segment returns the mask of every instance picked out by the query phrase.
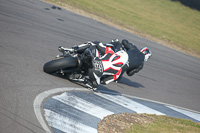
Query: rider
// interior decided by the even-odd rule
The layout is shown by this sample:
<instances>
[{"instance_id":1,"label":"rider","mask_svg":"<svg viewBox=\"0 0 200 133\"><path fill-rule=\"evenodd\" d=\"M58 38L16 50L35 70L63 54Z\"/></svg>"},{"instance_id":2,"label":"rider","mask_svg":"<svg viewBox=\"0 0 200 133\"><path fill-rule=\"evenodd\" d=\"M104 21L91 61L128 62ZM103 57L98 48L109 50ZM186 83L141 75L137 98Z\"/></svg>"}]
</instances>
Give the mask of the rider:
<instances>
[{"instance_id":1,"label":"rider","mask_svg":"<svg viewBox=\"0 0 200 133\"><path fill-rule=\"evenodd\" d=\"M152 55L151 50L149 48L145 47L140 49L140 50L134 45L127 40L125 38L123 41L122 39L122 44L126 50L128 55L129 55L129 64L128 64L123 67L123 72L122 72L123 74L126 70L126 72L128 76L131 76L138 72L143 68L144 64L144 62L146 62ZM114 44L116 44L115 41ZM117 42L118 44L120 43L118 42Z\"/></svg>"},{"instance_id":2,"label":"rider","mask_svg":"<svg viewBox=\"0 0 200 133\"><path fill-rule=\"evenodd\" d=\"M116 82L118 82L121 78L124 72L126 72L128 76L130 76L134 75L134 74L139 72L143 67L145 62L150 58L152 54L150 50L146 47L143 48L139 50L138 48L127 40L125 39L122 40L122 42L121 44L117 38L116 40L112 40L111 44L114 45L116 51L118 51L122 49L124 49L127 53L129 57L128 63L127 63L122 67L122 71L120 75L115 81ZM109 81L110 76L104 77L106 78L101 79L101 83L103 84L107 84L108 79Z\"/></svg>"}]
</instances>

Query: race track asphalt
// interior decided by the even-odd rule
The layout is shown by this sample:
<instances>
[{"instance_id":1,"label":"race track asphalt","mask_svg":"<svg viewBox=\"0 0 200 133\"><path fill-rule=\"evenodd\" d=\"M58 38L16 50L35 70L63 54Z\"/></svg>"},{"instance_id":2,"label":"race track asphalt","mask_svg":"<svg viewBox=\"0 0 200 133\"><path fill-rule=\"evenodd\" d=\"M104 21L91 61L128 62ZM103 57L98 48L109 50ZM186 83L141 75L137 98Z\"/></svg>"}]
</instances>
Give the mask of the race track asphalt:
<instances>
[{"instance_id":1,"label":"race track asphalt","mask_svg":"<svg viewBox=\"0 0 200 133\"><path fill-rule=\"evenodd\" d=\"M130 78L125 74L119 84L113 83L106 86L100 86L99 89L102 89L157 101L175 105L197 111L200 111L200 59L193 57L148 40L129 33L125 31L108 26L104 24L62 9L53 9L52 5L38 0L0 0L0 86L0 133L43 133L44 131L38 121L34 113L33 106L33 101L37 95L47 90L63 87L81 87L65 79L49 75L43 72L42 68L44 63L54 58L58 54L57 47L59 46L70 47L74 45L80 44L89 40L98 40L105 43L117 38L121 40L125 38L139 47L147 46L152 50L153 56L145 65L143 70Z\"/></svg>"}]
</instances>

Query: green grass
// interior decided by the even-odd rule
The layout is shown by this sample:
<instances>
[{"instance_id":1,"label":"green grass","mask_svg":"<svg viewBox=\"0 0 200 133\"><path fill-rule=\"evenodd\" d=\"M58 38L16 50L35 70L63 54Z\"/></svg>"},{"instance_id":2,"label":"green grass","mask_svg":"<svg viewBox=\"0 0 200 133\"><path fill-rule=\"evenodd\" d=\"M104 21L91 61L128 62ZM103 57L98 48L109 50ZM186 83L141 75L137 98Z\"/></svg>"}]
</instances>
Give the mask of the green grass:
<instances>
[{"instance_id":1,"label":"green grass","mask_svg":"<svg viewBox=\"0 0 200 133\"><path fill-rule=\"evenodd\" d=\"M165 116L156 116L155 114L155 121L153 123L149 124L135 124L131 126L131 128L126 130L126 133L199 133L200 131L200 124L198 123L193 122L189 120L188 120L173 118Z\"/></svg>"},{"instance_id":2,"label":"green grass","mask_svg":"<svg viewBox=\"0 0 200 133\"><path fill-rule=\"evenodd\" d=\"M164 40L169 43L177 46L183 49L194 52L198 55L200 55L200 12L185 6L178 2L174 2L170 0L48 0L46 1L57 2L59 1L83 10L87 12L95 14L98 16L105 18L114 23L119 24L125 27L132 27L141 33L147 34L159 39Z\"/></svg>"}]
</instances>

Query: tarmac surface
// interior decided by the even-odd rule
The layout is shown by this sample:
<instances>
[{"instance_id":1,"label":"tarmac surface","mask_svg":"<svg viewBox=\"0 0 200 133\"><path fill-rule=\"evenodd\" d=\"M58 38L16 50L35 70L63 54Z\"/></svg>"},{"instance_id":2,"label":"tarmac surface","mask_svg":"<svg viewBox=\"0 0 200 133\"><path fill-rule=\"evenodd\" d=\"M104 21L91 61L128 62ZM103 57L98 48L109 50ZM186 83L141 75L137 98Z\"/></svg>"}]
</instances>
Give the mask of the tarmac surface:
<instances>
[{"instance_id":1,"label":"tarmac surface","mask_svg":"<svg viewBox=\"0 0 200 133\"><path fill-rule=\"evenodd\" d=\"M69 87L81 87L65 79L49 75L43 72L42 68L44 63L51 60L58 54L57 47L59 46L70 47L91 40L98 40L105 43L117 38L121 40L125 38L140 48L146 46L152 50L153 56L145 65L142 71L131 77L124 75L119 84L113 83L106 86L101 86L97 89L149 99L166 103L186 108L200 112L200 59L193 57L148 40L129 33L119 29L114 28L93 20L59 8L52 8L52 5L38 0L0 0L0 74L0 133L41 133L45 132L38 121L34 112L33 103L37 95L45 91L56 88Z\"/></svg>"}]
</instances>

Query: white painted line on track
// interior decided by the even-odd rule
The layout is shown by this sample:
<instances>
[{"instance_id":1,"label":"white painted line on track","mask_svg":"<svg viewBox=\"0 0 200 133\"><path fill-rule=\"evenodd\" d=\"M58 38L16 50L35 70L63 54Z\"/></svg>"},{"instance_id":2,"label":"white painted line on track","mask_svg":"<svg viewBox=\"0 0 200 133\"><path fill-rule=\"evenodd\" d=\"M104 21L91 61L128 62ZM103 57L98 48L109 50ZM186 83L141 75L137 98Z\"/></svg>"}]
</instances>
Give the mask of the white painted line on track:
<instances>
[{"instance_id":1,"label":"white painted line on track","mask_svg":"<svg viewBox=\"0 0 200 133\"><path fill-rule=\"evenodd\" d=\"M136 102L130 99L123 96L115 95L107 95L99 93L95 93L95 94L104 98L111 101L124 107L134 111L138 113L156 114L157 115L166 115L160 112L150 108L146 106Z\"/></svg>"},{"instance_id":2,"label":"white painted line on track","mask_svg":"<svg viewBox=\"0 0 200 133\"><path fill-rule=\"evenodd\" d=\"M166 103L157 101L144 98L133 96L125 94L121 94L121 95L129 98L133 98L141 100L155 103L159 104L164 105L167 107L168 106L181 109L183 110L187 110L186 111L195 113L200 114L200 112L185 108L181 107ZM109 93L107 94L111 94L113 93ZM115 93L113 94L118 94L116 93Z\"/></svg>"},{"instance_id":3,"label":"white painted line on track","mask_svg":"<svg viewBox=\"0 0 200 133\"><path fill-rule=\"evenodd\" d=\"M63 94L56 96L53 97L53 99L55 99L63 103L73 107L86 113L94 116L98 118L103 119L105 116L110 115L115 113L110 111L109 111L105 109L91 103L80 98L73 95L68 95L68 93L63 93Z\"/></svg>"},{"instance_id":4,"label":"white painted line on track","mask_svg":"<svg viewBox=\"0 0 200 133\"><path fill-rule=\"evenodd\" d=\"M89 91L89 90L82 88L72 88L68 87L70 88L58 88L46 91L41 93L37 96L36 97L33 104L34 111L37 118L43 128L46 132L47 133L51 133L51 131L48 125L44 119L43 117L43 113L42 102L51 95L55 95L54 94L63 92L76 90L77 91Z\"/></svg>"},{"instance_id":5,"label":"white painted line on track","mask_svg":"<svg viewBox=\"0 0 200 133\"><path fill-rule=\"evenodd\" d=\"M181 109L170 106L167 106L167 107L172 109L183 114L188 116L196 120L200 121L200 114L195 113Z\"/></svg>"},{"instance_id":6,"label":"white painted line on track","mask_svg":"<svg viewBox=\"0 0 200 133\"><path fill-rule=\"evenodd\" d=\"M46 120L49 121L50 121L49 124L50 126L60 130L64 132L75 133L97 133L97 129L93 128L78 122L68 118L69 117L66 117L54 112L47 109L45 109Z\"/></svg>"}]
</instances>

